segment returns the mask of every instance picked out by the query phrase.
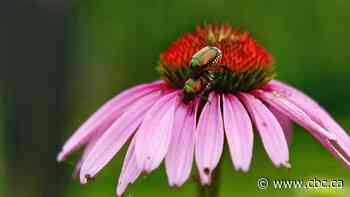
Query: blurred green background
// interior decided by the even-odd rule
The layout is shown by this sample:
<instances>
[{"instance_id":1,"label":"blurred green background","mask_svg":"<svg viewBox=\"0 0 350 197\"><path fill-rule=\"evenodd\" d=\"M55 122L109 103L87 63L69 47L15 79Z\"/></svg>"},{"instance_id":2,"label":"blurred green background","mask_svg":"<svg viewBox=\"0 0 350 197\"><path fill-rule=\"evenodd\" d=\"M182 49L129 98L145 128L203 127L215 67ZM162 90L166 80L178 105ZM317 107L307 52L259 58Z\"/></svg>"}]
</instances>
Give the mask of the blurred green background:
<instances>
[{"instance_id":1,"label":"blurred green background","mask_svg":"<svg viewBox=\"0 0 350 197\"><path fill-rule=\"evenodd\" d=\"M5 44L2 61L5 69L1 81L0 123L0 152L0 196L61 196L68 197L81 196L88 197L115 196L115 188L125 150L97 177L95 181L83 187L69 176L73 173L75 159L57 166L55 158L64 142L81 123L104 102L122 90L137 84L154 80L158 78L155 67L160 53L184 32L193 31L196 25L206 22L226 22L252 33L253 37L273 54L277 62L278 78L293 85L306 92L318 101L333 114L340 124L349 131L350 127L350 57L349 53L350 39L350 2L345 0L271 1L178 0L174 1L150 0L152 1L78 0L64 2L59 0L41 1L18 1L6 1L0 11L4 14L3 36ZM344 197L350 195L350 172L346 169L303 129L295 126L295 134L290 150L292 170L278 169L273 166L263 149L258 134L255 135L255 143L254 156L250 172L246 174L235 172L226 151L224 159L222 182L220 196L283 196L287 197L310 196L325 196ZM166 196L170 197L183 196L195 196L196 192L195 180L191 179L180 189L168 188L164 168L162 167L150 175L142 178L129 188L126 196ZM344 180L345 188L331 191L279 190L269 189L260 192L255 185L258 177L268 177L272 179L290 178L294 179L321 178Z\"/></svg>"}]
</instances>

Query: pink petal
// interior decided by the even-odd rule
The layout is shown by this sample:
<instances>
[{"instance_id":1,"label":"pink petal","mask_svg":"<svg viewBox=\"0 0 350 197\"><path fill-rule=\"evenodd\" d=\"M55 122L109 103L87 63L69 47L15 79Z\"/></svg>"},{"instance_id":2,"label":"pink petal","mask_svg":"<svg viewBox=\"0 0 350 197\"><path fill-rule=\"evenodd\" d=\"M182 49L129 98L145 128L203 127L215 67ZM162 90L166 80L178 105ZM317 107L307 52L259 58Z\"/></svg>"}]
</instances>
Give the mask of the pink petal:
<instances>
[{"instance_id":1,"label":"pink petal","mask_svg":"<svg viewBox=\"0 0 350 197\"><path fill-rule=\"evenodd\" d=\"M318 124L311 119L306 113L298 107L289 101L284 97L280 95L277 95L266 92L259 90L260 91L255 91L254 94L256 95L264 101L269 104L277 110L287 116L291 119L296 122L309 131L312 130L318 133L331 140L335 139L334 135L327 131Z\"/></svg>"},{"instance_id":2,"label":"pink petal","mask_svg":"<svg viewBox=\"0 0 350 197\"><path fill-rule=\"evenodd\" d=\"M339 147L333 144L327 139L323 137L323 136L316 132L312 131L311 130L311 134L328 150L329 150L332 155L334 155L337 159L341 161L345 167L350 168L350 160L349 155L348 155Z\"/></svg>"},{"instance_id":3,"label":"pink petal","mask_svg":"<svg viewBox=\"0 0 350 197\"><path fill-rule=\"evenodd\" d=\"M312 119L323 127L330 132L335 135L336 139L337 147L333 147L330 149L341 149L335 152L341 152L347 156L344 157L349 158L350 152L350 138L346 131L338 124L336 122L318 103L300 91L294 88L279 81L274 80L268 84L265 88L267 91L277 92L282 95L291 102L300 107L303 111L309 115L311 119ZM334 155L335 151L330 150ZM345 162L346 166L348 162Z\"/></svg>"},{"instance_id":4,"label":"pink petal","mask_svg":"<svg viewBox=\"0 0 350 197\"><path fill-rule=\"evenodd\" d=\"M160 89L165 86L163 81L156 81L156 82L148 84L139 85L123 92L119 94L106 103L91 116L68 140L63 147L57 158L58 161L63 161L70 154L88 142L88 141L94 133L103 132L110 127L110 126L115 120L119 118L121 114L125 111L128 106L133 103L140 98L144 96Z\"/></svg>"},{"instance_id":5,"label":"pink petal","mask_svg":"<svg viewBox=\"0 0 350 197\"><path fill-rule=\"evenodd\" d=\"M170 186L175 186L180 187L187 180L190 175L192 167L193 157L194 151L195 133L195 114L192 110L193 106L181 104L177 108L175 114L174 125L172 131L172 136L171 141L168 152L165 159L166 169Z\"/></svg>"},{"instance_id":6,"label":"pink petal","mask_svg":"<svg viewBox=\"0 0 350 197\"><path fill-rule=\"evenodd\" d=\"M142 98L131 106L129 108L117 121L113 123L111 127L104 133L93 148L90 153L86 158L81 168L80 179L81 183L83 184L87 182L89 177L95 177L98 172L109 162L126 142L139 126L143 120L146 113L156 101L162 97L160 92L154 92Z\"/></svg>"},{"instance_id":7,"label":"pink petal","mask_svg":"<svg viewBox=\"0 0 350 197\"><path fill-rule=\"evenodd\" d=\"M126 155L124 161L120 176L118 181L117 192L117 196L122 196L122 195L125 191L127 187L130 183L134 183L141 173L141 171L137 166L135 151L135 145L134 141L136 140L132 140L131 144L130 144Z\"/></svg>"},{"instance_id":8,"label":"pink petal","mask_svg":"<svg viewBox=\"0 0 350 197\"><path fill-rule=\"evenodd\" d=\"M231 155L232 160L236 169L237 170L241 170L247 172L249 169L252 157L253 147L253 130L251 121L247 112L244 107L241 103L234 95L227 94L223 96L223 110L225 131L229 148Z\"/></svg>"},{"instance_id":9,"label":"pink petal","mask_svg":"<svg viewBox=\"0 0 350 197\"><path fill-rule=\"evenodd\" d=\"M244 103L252 118L253 119L262 139L265 149L273 163L277 166L281 166L290 167L289 160L289 155L288 146L282 129L276 118L274 116L263 103L250 94L240 93L239 95Z\"/></svg>"},{"instance_id":10,"label":"pink petal","mask_svg":"<svg viewBox=\"0 0 350 197\"><path fill-rule=\"evenodd\" d=\"M289 145L291 144L293 135L292 122L289 118L272 107L269 107L269 109L273 114L276 118L280 124L284 132L285 137Z\"/></svg>"},{"instance_id":11,"label":"pink petal","mask_svg":"<svg viewBox=\"0 0 350 197\"><path fill-rule=\"evenodd\" d=\"M92 149L93 148L100 137L101 136L97 136L95 137L89 141L85 148L84 149L83 153L82 154L81 158L76 165L73 175L74 179L75 178L79 177L80 172L82 164L83 164L87 157L90 153Z\"/></svg>"},{"instance_id":12,"label":"pink petal","mask_svg":"<svg viewBox=\"0 0 350 197\"><path fill-rule=\"evenodd\" d=\"M220 96L215 93L210 93L208 101L205 105L200 115L198 126L196 132L195 157L201 180L203 185L209 185L211 182L211 175L213 171L218 164L223 150L224 136L223 122L221 113L220 100Z\"/></svg>"},{"instance_id":13,"label":"pink petal","mask_svg":"<svg viewBox=\"0 0 350 197\"><path fill-rule=\"evenodd\" d=\"M84 163L87 157L90 153L93 148L96 144L97 142L104 132L96 132L98 133L94 133L94 134L84 148L82 155L80 159L77 163L75 169L73 173L73 178L79 178L79 176L82 164Z\"/></svg>"},{"instance_id":14,"label":"pink petal","mask_svg":"<svg viewBox=\"0 0 350 197\"><path fill-rule=\"evenodd\" d=\"M135 137L135 147L137 162L140 169L147 172L150 172L159 166L161 162L164 158L168 150L171 138L171 130L173 126L174 114L178 96L178 91L165 96L152 106L152 108L146 113L145 118L138 131Z\"/></svg>"}]
</instances>

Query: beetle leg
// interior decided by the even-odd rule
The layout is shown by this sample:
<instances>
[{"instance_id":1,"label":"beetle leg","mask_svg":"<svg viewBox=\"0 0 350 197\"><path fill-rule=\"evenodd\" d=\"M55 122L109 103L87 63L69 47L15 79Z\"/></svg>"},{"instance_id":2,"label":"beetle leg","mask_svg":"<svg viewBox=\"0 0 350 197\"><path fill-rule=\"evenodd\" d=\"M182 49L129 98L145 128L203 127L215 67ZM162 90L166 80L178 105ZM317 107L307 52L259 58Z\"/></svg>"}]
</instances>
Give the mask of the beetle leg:
<instances>
[{"instance_id":1,"label":"beetle leg","mask_svg":"<svg viewBox=\"0 0 350 197\"><path fill-rule=\"evenodd\" d=\"M199 96L201 99L205 101L209 104L211 104L206 95L212 88L212 83L210 82L208 82L205 87L202 91Z\"/></svg>"}]
</instances>

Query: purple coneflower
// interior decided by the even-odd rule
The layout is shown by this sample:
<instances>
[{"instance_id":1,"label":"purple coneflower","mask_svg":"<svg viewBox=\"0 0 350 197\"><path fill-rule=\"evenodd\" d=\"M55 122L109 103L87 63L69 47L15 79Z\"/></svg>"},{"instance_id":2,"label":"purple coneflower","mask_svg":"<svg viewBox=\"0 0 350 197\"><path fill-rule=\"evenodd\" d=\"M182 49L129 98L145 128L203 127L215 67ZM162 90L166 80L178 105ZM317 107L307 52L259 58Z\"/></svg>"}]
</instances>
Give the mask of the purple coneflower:
<instances>
[{"instance_id":1,"label":"purple coneflower","mask_svg":"<svg viewBox=\"0 0 350 197\"><path fill-rule=\"evenodd\" d=\"M149 173L158 168L164 159L170 186L180 187L190 177L194 157L202 185L211 185L211 175L219 163L223 150L225 136L235 169L247 172L251 163L253 148L253 125L257 129L265 149L273 164L278 167L290 168L288 146L291 136L291 122L295 122L304 128L348 168L350 164L350 137L333 119L328 113L313 100L300 91L292 87L274 79L273 57L252 38L249 33L234 30L228 24L223 25L208 25L197 28L195 32L185 34L172 44L165 52L160 55L159 70L163 80L137 86L123 92L110 100L89 118L73 135L66 143L58 157L58 161L62 161L79 148L85 146L81 159L77 164L75 174L79 177L82 184L86 183L100 172L130 139L130 143L124 161L117 188L117 195L121 196L129 184L134 182L143 172ZM195 66L190 64L194 54L208 46L216 48L223 56L213 56L216 61L209 61L213 51L204 51L203 56L197 56L205 63Z\"/></svg>"}]
</instances>

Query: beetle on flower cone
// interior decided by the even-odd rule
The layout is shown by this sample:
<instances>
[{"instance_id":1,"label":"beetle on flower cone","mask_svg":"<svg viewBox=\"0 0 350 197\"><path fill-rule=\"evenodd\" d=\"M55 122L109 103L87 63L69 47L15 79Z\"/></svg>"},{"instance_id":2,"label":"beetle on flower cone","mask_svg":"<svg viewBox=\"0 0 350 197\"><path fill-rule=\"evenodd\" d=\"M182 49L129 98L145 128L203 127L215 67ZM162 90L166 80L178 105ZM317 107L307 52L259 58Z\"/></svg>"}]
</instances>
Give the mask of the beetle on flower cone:
<instances>
[{"instance_id":1,"label":"beetle on flower cone","mask_svg":"<svg viewBox=\"0 0 350 197\"><path fill-rule=\"evenodd\" d=\"M303 127L333 155L343 163L346 167L350 167L350 137L318 103L300 91L280 81L274 79L274 62L272 56L253 39L249 33L240 31L227 24L220 25L216 24L197 28L195 32L186 33L173 43L165 52L161 53L158 68L162 79L151 83L142 84L124 91L110 100L94 113L67 141L58 156L58 161L64 161L73 152L84 146L84 150L75 172L83 185L97 175L114 157L125 144L130 141L117 186L117 195L121 196L125 191L129 183L133 183L143 172L149 173L156 169L164 160L169 185L179 187L189 178L193 163L196 163L201 185L211 185L212 175L220 160L226 139L233 164L235 169L245 172L249 171L253 150L253 124L256 127L268 156L276 167L290 167L288 145L292 131L290 125L293 121ZM200 56L196 56L201 63L197 65L190 64L193 56L202 49ZM218 55L209 50L215 47Z\"/></svg>"}]
</instances>

